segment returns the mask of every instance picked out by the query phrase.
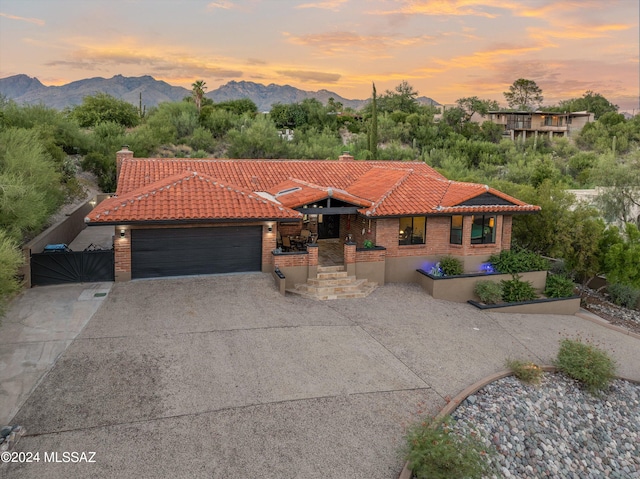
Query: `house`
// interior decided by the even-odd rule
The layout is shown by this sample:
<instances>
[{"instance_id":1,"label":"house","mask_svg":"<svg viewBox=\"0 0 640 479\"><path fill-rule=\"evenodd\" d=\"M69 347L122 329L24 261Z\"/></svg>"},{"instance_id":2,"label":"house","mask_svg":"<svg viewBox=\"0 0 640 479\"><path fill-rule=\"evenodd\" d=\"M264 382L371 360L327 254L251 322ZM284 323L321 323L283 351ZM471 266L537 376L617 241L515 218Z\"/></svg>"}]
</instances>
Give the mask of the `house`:
<instances>
[{"instance_id":1,"label":"house","mask_svg":"<svg viewBox=\"0 0 640 479\"><path fill-rule=\"evenodd\" d=\"M570 189L565 191L574 195L577 201L577 203L593 207L597 210L599 210L598 197L609 190L613 190L614 187L597 187L592 189ZM627 215L628 220L635 223L640 228L640 196L637 192L634 198L632 195L627 201L628 206ZM603 218L607 223L612 224L620 228L624 228L624 222L620 219L611 220L611 218Z\"/></svg>"},{"instance_id":2,"label":"house","mask_svg":"<svg viewBox=\"0 0 640 479\"><path fill-rule=\"evenodd\" d=\"M559 136L569 137L581 131L586 124L595 121L594 113L584 112L568 112L518 111L499 110L501 111L490 111L486 117L475 113L471 120L481 123L487 121L504 126L504 136L509 136L512 140L519 139L523 140L532 137L536 138L540 135L546 135L550 138Z\"/></svg>"},{"instance_id":3,"label":"house","mask_svg":"<svg viewBox=\"0 0 640 479\"><path fill-rule=\"evenodd\" d=\"M378 283L415 281L416 270L444 255L455 255L463 261L466 271L474 271L493 254L510 247L513 215L536 213L540 207L527 204L485 185L450 181L423 162L355 161L346 153L337 161L301 160L246 160L134 158L133 153L125 147L116 154L118 182L115 196L100 203L85 219L88 225L114 225L115 281L154 277L251 271L274 272L275 268L286 276L287 287L313 276L323 261L323 247L338 246L345 267L352 274ZM307 229L318 239L296 251L280 251L278 239L298 235Z\"/></svg>"}]
</instances>

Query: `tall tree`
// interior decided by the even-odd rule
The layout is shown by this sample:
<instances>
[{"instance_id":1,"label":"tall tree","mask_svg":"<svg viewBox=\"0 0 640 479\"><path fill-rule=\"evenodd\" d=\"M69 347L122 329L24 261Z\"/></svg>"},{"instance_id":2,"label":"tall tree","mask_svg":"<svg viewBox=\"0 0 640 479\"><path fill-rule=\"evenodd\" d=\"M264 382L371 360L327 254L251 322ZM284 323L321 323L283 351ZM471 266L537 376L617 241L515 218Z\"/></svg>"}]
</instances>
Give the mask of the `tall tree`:
<instances>
[{"instance_id":1,"label":"tall tree","mask_svg":"<svg viewBox=\"0 0 640 479\"><path fill-rule=\"evenodd\" d=\"M543 102L542 89L535 83L537 82L531 80L520 78L513 83L509 88L509 91L503 93L506 100L510 107L525 110L532 110L538 107Z\"/></svg>"},{"instance_id":2,"label":"tall tree","mask_svg":"<svg viewBox=\"0 0 640 479\"><path fill-rule=\"evenodd\" d=\"M371 105L372 111L371 128L369 140L369 150L371 151L372 159L377 160L378 154L377 149L378 141L378 137L377 98L377 94L376 90L375 83L373 83L372 94L372 103Z\"/></svg>"},{"instance_id":3,"label":"tall tree","mask_svg":"<svg viewBox=\"0 0 640 479\"><path fill-rule=\"evenodd\" d=\"M572 112L579 111L587 111L594 114L597 121L603 114L610 112L616 113L619 107L617 105L613 104L602 95L588 90L581 98L577 98L561 101L558 106L560 110Z\"/></svg>"},{"instance_id":4,"label":"tall tree","mask_svg":"<svg viewBox=\"0 0 640 479\"><path fill-rule=\"evenodd\" d=\"M625 162L608 156L603 156L598 166L593 172L592 178L598 186L602 187L599 191L596 203L605 219L622 223L634 222L637 220L633 212L640 207L640 160L629 159Z\"/></svg>"},{"instance_id":5,"label":"tall tree","mask_svg":"<svg viewBox=\"0 0 640 479\"><path fill-rule=\"evenodd\" d=\"M378 107L380 111L384 113L386 112L390 113L396 111L400 111L409 114L418 112L419 106L417 99L418 93L405 79L400 84L395 87L394 91L386 90L385 94L380 97Z\"/></svg>"},{"instance_id":6,"label":"tall tree","mask_svg":"<svg viewBox=\"0 0 640 479\"><path fill-rule=\"evenodd\" d=\"M206 89L207 89L205 81L201 80L196 80L192 85L192 92L197 109L199 115L201 109L202 101Z\"/></svg>"},{"instance_id":7,"label":"tall tree","mask_svg":"<svg viewBox=\"0 0 640 479\"><path fill-rule=\"evenodd\" d=\"M460 109L464 110L465 117L462 119L466 122L470 121L474 113L478 113L483 116L487 115L490 110L498 110L499 108L498 102L491 100L484 100L480 99L476 96L472 97L466 97L458 99L456 103Z\"/></svg>"},{"instance_id":8,"label":"tall tree","mask_svg":"<svg viewBox=\"0 0 640 479\"><path fill-rule=\"evenodd\" d=\"M94 127L100 123L107 122L114 122L125 127L133 127L139 124L140 119L138 110L134 105L123 100L120 100L106 93L96 93L95 95L87 96L83 98L82 104L76 106L70 111L69 116L76 119L81 127Z\"/></svg>"}]
</instances>

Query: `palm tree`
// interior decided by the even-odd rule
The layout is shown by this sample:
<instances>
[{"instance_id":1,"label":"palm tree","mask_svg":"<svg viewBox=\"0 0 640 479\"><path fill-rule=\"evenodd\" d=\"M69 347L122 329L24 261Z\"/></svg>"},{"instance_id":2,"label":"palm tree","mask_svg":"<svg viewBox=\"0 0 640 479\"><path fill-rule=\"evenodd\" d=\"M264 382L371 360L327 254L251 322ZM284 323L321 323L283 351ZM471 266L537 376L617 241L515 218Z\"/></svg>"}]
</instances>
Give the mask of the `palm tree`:
<instances>
[{"instance_id":1,"label":"palm tree","mask_svg":"<svg viewBox=\"0 0 640 479\"><path fill-rule=\"evenodd\" d=\"M204 93L207 88L205 80L196 80L192 85L193 88L192 92L198 112L199 113L201 108L201 104Z\"/></svg>"}]
</instances>

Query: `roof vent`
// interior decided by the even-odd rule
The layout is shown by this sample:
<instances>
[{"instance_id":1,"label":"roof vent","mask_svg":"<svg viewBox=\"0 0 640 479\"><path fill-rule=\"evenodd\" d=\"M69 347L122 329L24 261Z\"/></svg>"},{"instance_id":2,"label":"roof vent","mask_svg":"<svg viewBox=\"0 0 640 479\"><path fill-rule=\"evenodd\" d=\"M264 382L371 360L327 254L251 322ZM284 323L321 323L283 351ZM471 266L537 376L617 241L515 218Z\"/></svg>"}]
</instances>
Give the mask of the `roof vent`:
<instances>
[{"instance_id":1,"label":"roof vent","mask_svg":"<svg viewBox=\"0 0 640 479\"><path fill-rule=\"evenodd\" d=\"M291 188L279 191L275 196L277 197L285 195L299 191L303 188L299 187L294 187L292 188Z\"/></svg>"}]
</instances>

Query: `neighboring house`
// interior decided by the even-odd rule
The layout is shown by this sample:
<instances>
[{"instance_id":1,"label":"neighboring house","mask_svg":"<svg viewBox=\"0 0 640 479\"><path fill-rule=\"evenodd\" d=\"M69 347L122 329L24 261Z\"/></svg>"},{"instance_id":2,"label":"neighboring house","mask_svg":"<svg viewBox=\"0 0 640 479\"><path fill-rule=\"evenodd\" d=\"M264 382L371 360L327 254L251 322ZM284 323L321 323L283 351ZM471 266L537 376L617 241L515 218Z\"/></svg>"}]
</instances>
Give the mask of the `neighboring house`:
<instances>
[{"instance_id":1,"label":"neighboring house","mask_svg":"<svg viewBox=\"0 0 640 479\"><path fill-rule=\"evenodd\" d=\"M116 280L167 276L252 271L273 272L276 267L287 275L287 283L312 277L322 261L322 248L330 243L344 252L344 264L349 271L378 283L415 281L416 270L449 254L460 257L467 271L474 271L493 254L510 248L513 215L536 213L540 208L520 201L485 185L449 181L423 162L357 161L345 154L337 161L305 160L246 160L134 158L132 152L123 147L117 154L118 185L115 196L100 203L86 218L88 225L114 225L114 241ZM298 235L305 228L318 236L320 240L299 251L280 253L277 238ZM368 239L377 247L362 248Z\"/></svg>"},{"instance_id":2,"label":"neighboring house","mask_svg":"<svg viewBox=\"0 0 640 479\"><path fill-rule=\"evenodd\" d=\"M598 187L594 189L575 189L567 190L568 192L573 194L578 202L591 206L599 210L600 207L597 200L599 195L607 191L607 187ZM630 219L636 223L639 228L640 226L640 207L636 205L633 205L628 212ZM616 220L611 223L621 228L624 228L624 223L620 220ZM640 197L636 197L633 201L640 202Z\"/></svg>"},{"instance_id":3,"label":"neighboring house","mask_svg":"<svg viewBox=\"0 0 640 479\"><path fill-rule=\"evenodd\" d=\"M558 136L569 137L578 133L588 123L595 121L594 114L585 111L566 113L535 111L490 111L486 117L475 113L471 120L481 123L487 121L504 126L504 136L509 136L512 140L519 139L524 139L541 135L546 135L550 138Z\"/></svg>"}]
</instances>

